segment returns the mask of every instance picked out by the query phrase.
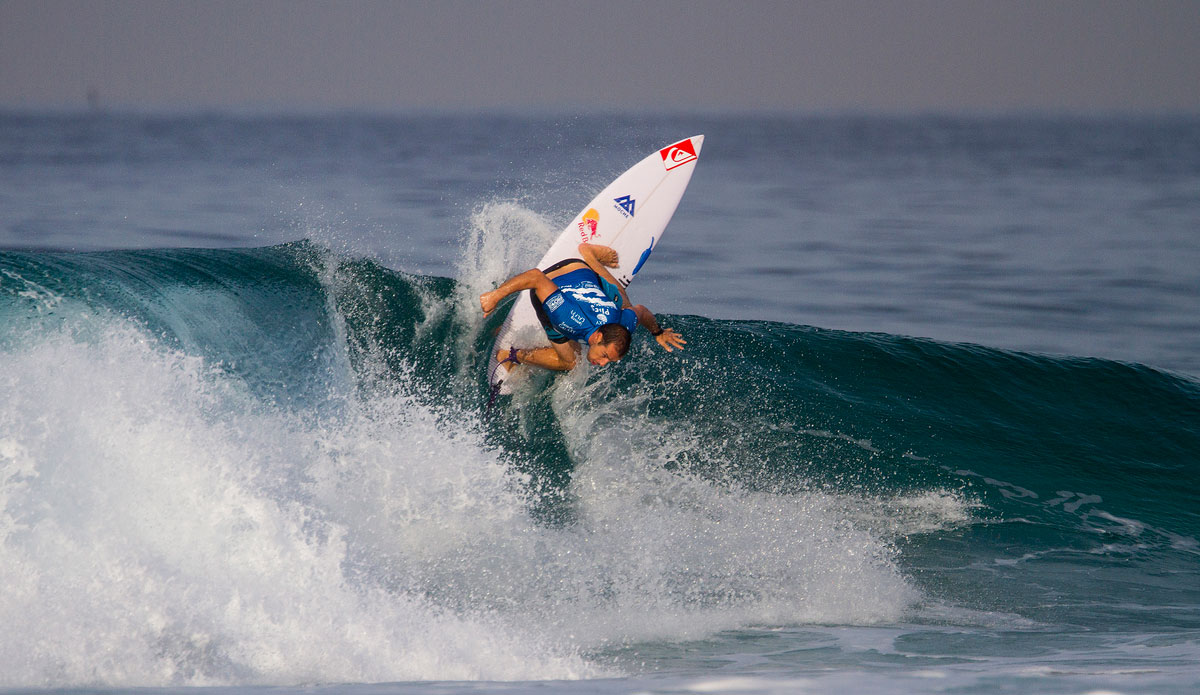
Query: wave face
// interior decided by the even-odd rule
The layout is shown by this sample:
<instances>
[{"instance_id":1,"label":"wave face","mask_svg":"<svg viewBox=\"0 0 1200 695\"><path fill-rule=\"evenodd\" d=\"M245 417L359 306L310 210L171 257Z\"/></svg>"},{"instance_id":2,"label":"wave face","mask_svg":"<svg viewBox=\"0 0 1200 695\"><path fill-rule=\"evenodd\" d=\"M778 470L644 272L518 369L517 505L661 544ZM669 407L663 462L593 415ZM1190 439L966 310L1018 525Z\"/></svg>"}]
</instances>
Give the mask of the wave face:
<instances>
[{"instance_id":1,"label":"wave face","mask_svg":"<svg viewBox=\"0 0 1200 695\"><path fill-rule=\"evenodd\" d=\"M569 679L618 673L614 655L631 643L678 642L753 626L932 624L1078 627L1084 630L1200 630L1200 515L1194 503L1200 435L1200 385L1185 377L1126 363L1033 355L879 334L848 333L777 323L666 316L690 341L686 353L670 356L642 337L625 360L608 368L537 377L484 419L486 350L499 316L483 323L473 302L479 286L505 269L480 267L460 281L409 275L302 242L260 249L0 254L0 584L0 686L285 684L347 681Z\"/></svg>"}]
</instances>

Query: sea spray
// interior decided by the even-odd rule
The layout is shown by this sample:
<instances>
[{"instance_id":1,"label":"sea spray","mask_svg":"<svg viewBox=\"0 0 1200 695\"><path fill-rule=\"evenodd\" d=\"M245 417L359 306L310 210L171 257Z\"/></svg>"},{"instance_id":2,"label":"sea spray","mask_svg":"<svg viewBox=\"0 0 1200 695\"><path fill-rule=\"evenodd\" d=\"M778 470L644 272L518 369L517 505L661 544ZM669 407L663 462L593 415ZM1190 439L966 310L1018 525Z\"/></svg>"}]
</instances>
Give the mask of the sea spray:
<instances>
[{"instance_id":1,"label":"sea spray","mask_svg":"<svg viewBox=\"0 0 1200 695\"><path fill-rule=\"evenodd\" d=\"M68 335L50 334L5 355L3 374L3 514L0 567L6 589L1 600L0 661L5 685L137 685L319 682L353 680L568 678L596 673L562 645L552 645L483 611L450 611L420 594L388 589L348 571L348 537L364 530L338 522L336 512L362 500L335 499L328 508L316 503L322 489L319 472L334 471L351 455L360 468L403 467L405 449L419 433L397 428L394 439L366 440L353 436L364 427L356 416L314 427L309 419L264 406L228 376L179 351L164 348L135 327L117 323L94 342L82 343ZM450 502L461 492L450 475L442 490ZM331 445L348 437L359 443L356 450Z\"/></svg>"}]
</instances>

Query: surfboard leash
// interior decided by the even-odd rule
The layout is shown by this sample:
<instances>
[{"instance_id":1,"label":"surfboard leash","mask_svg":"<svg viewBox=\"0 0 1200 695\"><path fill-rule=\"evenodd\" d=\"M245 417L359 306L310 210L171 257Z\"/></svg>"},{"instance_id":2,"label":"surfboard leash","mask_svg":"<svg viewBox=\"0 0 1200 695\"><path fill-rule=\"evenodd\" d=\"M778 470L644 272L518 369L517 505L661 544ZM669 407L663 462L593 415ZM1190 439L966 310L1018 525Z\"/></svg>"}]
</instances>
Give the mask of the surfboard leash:
<instances>
[{"instance_id":1,"label":"surfboard leash","mask_svg":"<svg viewBox=\"0 0 1200 695\"><path fill-rule=\"evenodd\" d=\"M505 359L498 362L488 375L489 384L491 384L483 418L484 422L489 420L495 401L503 382L492 384L492 380L496 371L503 365L510 362L516 365L522 364L516 357L517 350L514 346L510 346L509 353Z\"/></svg>"}]
</instances>

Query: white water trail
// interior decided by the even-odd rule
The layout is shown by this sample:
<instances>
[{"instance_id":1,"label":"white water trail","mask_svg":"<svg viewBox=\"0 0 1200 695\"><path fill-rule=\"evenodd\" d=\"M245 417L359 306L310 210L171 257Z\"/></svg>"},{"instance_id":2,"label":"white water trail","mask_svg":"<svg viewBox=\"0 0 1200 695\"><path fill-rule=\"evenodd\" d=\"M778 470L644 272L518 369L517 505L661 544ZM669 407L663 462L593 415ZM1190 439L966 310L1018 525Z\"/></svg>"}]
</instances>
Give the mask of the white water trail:
<instances>
[{"instance_id":1,"label":"white water trail","mask_svg":"<svg viewBox=\"0 0 1200 695\"><path fill-rule=\"evenodd\" d=\"M0 685L50 687L92 684L122 686L484 679L573 678L597 673L568 646L555 645L487 610L450 611L420 593L392 590L348 572L348 536L366 536L377 522L383 534L412 538L422 553L437 552L437 534L448 535L443 506L473 518L480 507L519 518L522 503L510 494L506 471L468 431L444 432L425 410L405 401L377 405L374 413L348 412L326 425L261 406L238 383L191 356L160 347L137 328L118 323L87 343L64 333L43 336L0 360L0 386L7 395L0 407L0 563ZM316 503L339 476L361 473L401 478L409 499L385 497L375 509L355 506L362 500L334 497L326 508Z\"/></svg>"}]
</instances>

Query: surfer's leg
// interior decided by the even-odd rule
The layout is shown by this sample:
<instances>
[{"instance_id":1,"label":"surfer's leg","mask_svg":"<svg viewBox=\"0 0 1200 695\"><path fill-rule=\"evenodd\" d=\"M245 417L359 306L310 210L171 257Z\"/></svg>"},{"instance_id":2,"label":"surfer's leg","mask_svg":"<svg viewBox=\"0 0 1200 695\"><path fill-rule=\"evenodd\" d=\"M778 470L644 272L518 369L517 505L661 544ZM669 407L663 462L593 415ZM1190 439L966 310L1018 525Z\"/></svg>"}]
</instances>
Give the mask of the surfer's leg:
<instances>
[{"instance_id":1,"label":"surfer's leg","mask_svg":"<svg viewBox=\"0 0 1200 695\"><path fill-rule=\"evenodd\" d=\"M556 371L568 371L574 367L579 349L577 343L571 342L569 343L556 343L551 346L531 349L521 349L519 357L522 364L528 364ZM497 351L497 360L501 361L508 357L509 349Z\"/></svg>"},{"instance_id":2,"label":"surfer's leg","mask_svg":"<svg viewBox=\"0 0 1200 695\"><path fill-rule=\"evenodd\" d=\"M610 247L596 244L581 243L578 248L588 266L603 282L608 284L611 288L615 289L620 298L618 304L625 308L631 307L632 303L625 289L605 267L610 267L614 268L618 266L619 257L616 251ZM606 288L606 294L610 294Z\"/></svg>"},{"instance_id":3,"label":"surfer's leg","mask_svg":"<svg viewBox=\"0 0 1200 695\"><path fill-rule=\"evenodd\" d=\"M549 279L554 279L563 276L580 269L588 268L587 264L582 260L578 259L570 259L554 265L544 271Z\"/></svg>"},{"instance_id":4,"label":"surfer's leg","mask_svg":"<svg viewBox=\"0 0 1200 695\"><path fill-rule=\"evenodd\" d=\"M515 276L501 284L498 288L480 295L480 304L485 316L491 313L502 300L515 292L532 289L543 301L559 288L540 270L535 268Z\"/></svg>"}]
</instances>

